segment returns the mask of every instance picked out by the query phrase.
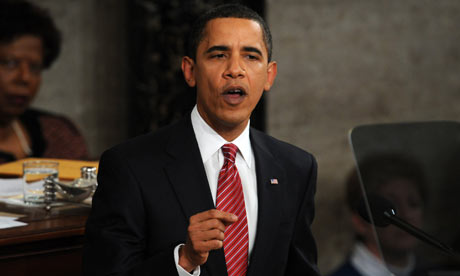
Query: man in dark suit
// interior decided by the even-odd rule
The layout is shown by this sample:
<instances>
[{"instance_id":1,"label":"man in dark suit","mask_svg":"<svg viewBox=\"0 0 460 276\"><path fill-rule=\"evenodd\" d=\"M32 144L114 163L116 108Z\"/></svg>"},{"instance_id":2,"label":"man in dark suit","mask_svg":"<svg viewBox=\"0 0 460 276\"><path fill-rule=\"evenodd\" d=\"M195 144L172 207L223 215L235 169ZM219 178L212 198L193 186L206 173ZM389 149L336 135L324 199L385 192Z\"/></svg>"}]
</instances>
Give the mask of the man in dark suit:
<instances>
[{"instance_id":1,"label":"man in dark suit","mask_svg":"<svg viewBox=\"0 0 460 276\"><path fill-rule=\"evenodd\" d=\"M93 199L93 208L86 227L87 243L84 256L84 272L88 275L317 275L316 248L310 229L314 214L314 197L316 181L316 163L312 155L298 148L275 139L249 127L249 118L263 92L269 90L276 76L277 65L271 58L271 35L264 20L253 11L240 5L223 5L215 8L202 15L193 27L190 52L182 61L182 68L186 82L197 89L197 103L191 115L178 123L155 132L128 141L105 152L100 160L98 180L99 185Z\"/></svg>"}]
</instances>

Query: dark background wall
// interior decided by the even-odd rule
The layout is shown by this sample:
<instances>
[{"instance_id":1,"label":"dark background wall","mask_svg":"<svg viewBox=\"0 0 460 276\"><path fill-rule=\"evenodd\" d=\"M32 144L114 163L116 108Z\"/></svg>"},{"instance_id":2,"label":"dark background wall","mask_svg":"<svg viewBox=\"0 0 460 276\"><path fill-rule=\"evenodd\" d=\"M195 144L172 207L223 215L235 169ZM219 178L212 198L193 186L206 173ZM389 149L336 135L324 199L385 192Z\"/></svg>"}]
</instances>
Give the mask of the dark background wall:
<instances>
[{"instance_id":1,"label":"dark background wall","mask_svg":"<svg viewBox=\"0 0 460 276\"><path fill-rule=\"evenodd\" d=\"M128 25L128 34L130 49L129 67L131 71L130 87L131 91L130 104L130 134L134 135L167 125L189 113L194 106L196 94L194 89L188 87L183 79L182 72L179 66L184 55L190 26L196 17L211 6L226 1L192 1L174 0L160 1L144 0L142 1L130 1L128 7L129 12ZM262 101L253 115L252 124L260 129L265 129L264 112L264 102ZM249 6L261 14L264 14L264 1L235 1Z\"/></svg>"},{"instance_id":2,"label":"dark background wall","mask_svg":"<svg viewBox=\"0 0 460 276\"><path fill-rule=\"evenodd\" d=\"M347 136L349 129L357 125L388 122L431 120L460 120L460 0L389 0L385 1L373 0L281 0L249 2L266 15L274 37L274 58L278 63L278 77L272 90L265 95L265 109L252 122L273 136L288 141L314 153L319 161L319 173L317 199L317 215L313 229L319 245L319 265L324 274L329 271L343 259L351 242L352 237L343 200L343 184L345 176L353 165L353 157L348 144ZM88 140L92 154L96 159L104 149L129 137L156 128L176 119L192 106L193 94L182 80L179 68L184 34L189 19L212 1L191 1L33 0L39 4L50 9L64 35L63 53L57 63L45 74L43 86L34 105L65 114L77 122Z\"/></svg>"}]
</instances>

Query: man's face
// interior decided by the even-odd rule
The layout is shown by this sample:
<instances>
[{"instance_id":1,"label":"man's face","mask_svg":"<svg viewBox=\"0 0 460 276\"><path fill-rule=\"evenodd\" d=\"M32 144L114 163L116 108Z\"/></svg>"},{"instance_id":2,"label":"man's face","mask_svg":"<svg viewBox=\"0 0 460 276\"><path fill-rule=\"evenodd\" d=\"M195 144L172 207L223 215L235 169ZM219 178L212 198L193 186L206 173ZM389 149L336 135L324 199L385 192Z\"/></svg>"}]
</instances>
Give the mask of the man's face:
<instances>
[{"instance_id":1,"label":"man's face","mask_svg":"<svg viewBox=\"0 0 460 276\"><path fill-rule=\"evenodd\" d=\"M43 49L42 40L36 36L28 35L24 35L7 44L0 44L0 117L9 118L22 114L29 105L37 92L41 81L41 72L43 61Z\"/></svg>"},{"instance_id":2,"label":"man's face","mask_svg":"<svg viewBox=\"0 0 460 276\"><path fill-rule=\"evenodd\" d=\"M183 58L182 67L187 83L192 87L196 85L197 89L197 107L200 114L207 123L217 132L225 138L236 138L246 126L253 110L261 97L263 92L269 90L276 76L276 62L268 62L267 51L263 37L263 32L259 24L253 20L234 18L218 18L208 22L205 29L203 38L198 46L195 61L187 57Z\"/></svg>"},{"instance_id":3,"label":"man's face","mask_svg":"<svg viewBox=\"0 0 460 276\"><path fill-rule=\"evenodd\" d=\"M387 182L376 190L378 194L391 202L394 206L398 216L416 227L421 228L423 223L423 200L417 185L412 180L401 178L397 178ZM373 248L377 253L377 242L381 248L384 255L384 259L391 256L398 256L405 255L412 252L417 244L417 239L411 235L393 225L385 227L375 227L378 238L378 242L375 239L373 226L356 216L353 220L355 229L364 239L365 244L370 248Z\"/></svg>"},{"instance_id":4,"label":"man's face","mask_svg":"<svg viewBox=\"0 0 460 276\"><path fill-rule=\"evenodd\" d=\"M398 216L416 227L421 228L423 223L423 200L419 190L413 180L405 179L401 178L390 181L379 189L379 194L392 202L395 207ZM417 239L403 230L391 225L377 230L383 251L389 254L392 252L409 252L414 249L417 243Z\"/></svg>"}]
</instances>

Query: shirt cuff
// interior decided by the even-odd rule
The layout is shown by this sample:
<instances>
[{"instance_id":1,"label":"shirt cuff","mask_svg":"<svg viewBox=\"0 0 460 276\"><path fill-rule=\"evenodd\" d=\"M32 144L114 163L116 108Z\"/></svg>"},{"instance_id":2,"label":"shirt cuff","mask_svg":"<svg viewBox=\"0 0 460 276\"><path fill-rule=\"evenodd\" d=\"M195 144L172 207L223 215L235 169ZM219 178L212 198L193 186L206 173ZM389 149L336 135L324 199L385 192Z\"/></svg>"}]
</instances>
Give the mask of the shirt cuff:
<instances>
[{"instance_id":1,"label":"shirt cuff","mask_svg":"<svg viewBox=\"0 0 460 276\"><path fill-rule=\"evenodd\" d=\"M176 246L174 250L174 258L176 266L178 273L179 276L191 276L189 275L195 276L199 276L200 274L200 266L199 266L194 270L192 272L192 274L191 274L184 269L184 268L179 265L179 248L185 244L180 244Z\"/></svg>"}]
</instances>

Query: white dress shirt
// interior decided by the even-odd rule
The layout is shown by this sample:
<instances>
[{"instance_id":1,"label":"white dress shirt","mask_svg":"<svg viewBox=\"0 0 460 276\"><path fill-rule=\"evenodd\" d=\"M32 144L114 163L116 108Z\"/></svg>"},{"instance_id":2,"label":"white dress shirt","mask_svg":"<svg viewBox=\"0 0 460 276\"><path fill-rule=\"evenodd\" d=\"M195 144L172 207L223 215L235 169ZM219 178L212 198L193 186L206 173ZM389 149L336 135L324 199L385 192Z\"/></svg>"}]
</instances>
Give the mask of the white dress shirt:
<instances>
[{"instance_id":1,"label":"white dress shirt","mask_svg":"<svg viewBox=\"0 0 460 276\"><path fill-rule=\"evenodd\" d=\"M360 243L356 243L354 247L351 257L351 263L354 268L362 275L367 276L392 276L391 272L388 270L383 262L369 251L364 244Z\"/></svg>"},{"instance_id":2,"label":"white dress shirt","mask_svg":"<svg viewBox=\"0 0 460 276\"><path fill-rule=\"evenodd\" d=\"M247 216L249 237L249 257L251 253L254 245L256 232L258 207L257 186L254 155L252 149L249 136L249 123L241 134L234 141L227 141L223 138L208 125L200 115L196 105L191 114L191 120L196 139L198 144L214 203L216 206L217 189L219 172L224 163L224 157L221 148L225 143L232 143L236 145L239 150L236 157L235 163L238 170L243 188L244 197ZM174 255L178 271L180 276L199 275L200 271L199 267L191 274L184 270L178 263L179 256L178 252L181 245L178 245L174 251Z\"/></svg>"}]
</instances>

